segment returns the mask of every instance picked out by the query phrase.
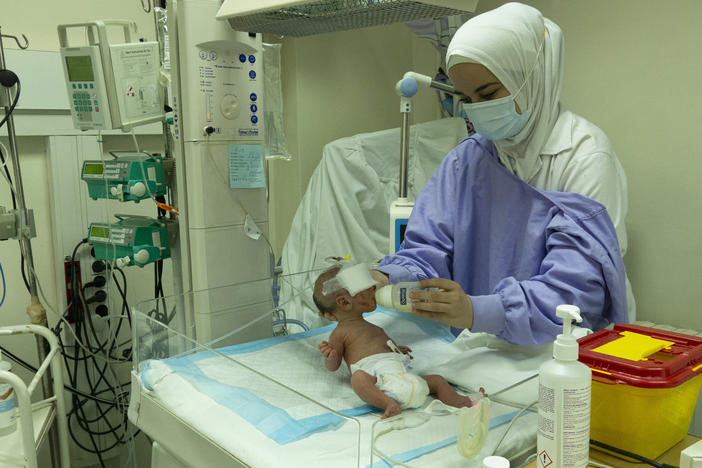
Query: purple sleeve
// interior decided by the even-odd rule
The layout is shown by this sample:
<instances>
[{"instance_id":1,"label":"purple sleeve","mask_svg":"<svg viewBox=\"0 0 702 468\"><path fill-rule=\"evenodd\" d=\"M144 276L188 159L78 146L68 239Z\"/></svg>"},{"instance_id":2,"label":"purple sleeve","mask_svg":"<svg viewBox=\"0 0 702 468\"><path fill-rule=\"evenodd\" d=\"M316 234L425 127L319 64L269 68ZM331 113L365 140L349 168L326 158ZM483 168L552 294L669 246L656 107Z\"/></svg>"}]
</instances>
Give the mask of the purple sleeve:
<instances>
[{"instance_id":1,"label":"purple sleeve","mask_svg":"<svg viewBox=\"0 0 702 468\"><path fill-rule=\"evenodd\" d=\"M607 301L601 264L597 259L601 249L576 233L570 233L566 230L552 231L547 240L547 253L542 262L538 274L526 280L518 281L512 277L505 278L496 285L495 294L480 296L470 296L474 306L474 323L471 331L494 334L512 343L523 345L539 345L551 342L562 329L561 320L555 317L555 304L578 304L584 321L579 326L596 329L602 328L607 323L600 314L590 312L603 310Z\"/></svg>"}]
</instances>

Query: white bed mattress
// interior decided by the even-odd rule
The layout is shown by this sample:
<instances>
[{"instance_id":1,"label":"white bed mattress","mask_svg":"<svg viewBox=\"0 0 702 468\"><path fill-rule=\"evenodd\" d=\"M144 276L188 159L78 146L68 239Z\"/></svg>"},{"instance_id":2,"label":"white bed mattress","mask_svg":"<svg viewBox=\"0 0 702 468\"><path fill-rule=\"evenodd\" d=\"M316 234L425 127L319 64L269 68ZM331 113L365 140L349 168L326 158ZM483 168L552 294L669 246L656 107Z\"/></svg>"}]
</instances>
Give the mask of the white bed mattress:
<instances>
[{"instance_id":1,"label":"white bed mattress","mask_svg":"<svg viewBox=\"0 0 702 468\"><path fill-rule=\"evenodd\" d=\"M354 393L350 385L348 367L342 366L335 374L326 370L317 346L334 329L333 325L305 333L269 339L220 349L229 359L210 352L197 353L186 357L146 361L141 374L142 388L180 418L240 460L253 467L283 466L322 467L368 466L371 462L371 445L373 426L379 419ZM532 349L515 347L489 336L465 334L454 341L447 329L435 322L381 308L366 318L382 327L399 344L413 348L413 372L420 374L439 373L461 388L474 390L482 386L489 392L494 392L534 374L543 360L551 356L547 348ZM384 454L413 466L459 467L480 466L479 460L492 453L518 408L492 402L491 428L482 452L470 462L458 453L455 442L457 415L434 416L427 422L416 427L393 431L379 438L378 447ZM527 413L514 423L506 438L499 446L498 453L509 457L529 450L534 446L536 434L536 414ZM537 399L536 382L532 381L506 394L514 403L529 404ZM345 419L330 410L352 415L353 419ZM375 427L376 434L388 425L383 422ZM388 466L375 457L373 466ZM404 411L403 416L411 416L413 411ZM278 382L273 384L264 375Z\"/></svg>"}]
</instances>

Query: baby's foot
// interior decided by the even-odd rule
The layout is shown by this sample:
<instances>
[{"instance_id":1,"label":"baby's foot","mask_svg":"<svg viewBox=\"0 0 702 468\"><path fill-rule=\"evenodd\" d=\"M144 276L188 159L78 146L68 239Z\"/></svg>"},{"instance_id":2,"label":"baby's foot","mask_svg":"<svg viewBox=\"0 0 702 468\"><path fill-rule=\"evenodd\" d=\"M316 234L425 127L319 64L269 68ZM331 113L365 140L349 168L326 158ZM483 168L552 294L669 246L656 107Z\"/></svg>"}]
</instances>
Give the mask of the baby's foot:
<instances>
[{"instance_id":1,"label":"baby's foot","mask_svg":"<svg viewBox=\"0 0 702 468\"><path fill-rule=\"evenodd\" d=\"M381 419L384 419L395 415L400 414L401 410L399 405L394 400L390 402L389 402L385 409L384 413Z\"/></svg>"},{"instance_id":2,"label":"baby's foot","mask_svg":"<svg viewBox=\"0 0 702 468\"><path fill-rule=\"evenodd\" d=\"M444 402L447 404L458 408L465 407L470 407L477 403L477 400L473 401L470 397L461 395L456 395L456 397L452 398L450 402Z\"/></svg>"}]
</instances>

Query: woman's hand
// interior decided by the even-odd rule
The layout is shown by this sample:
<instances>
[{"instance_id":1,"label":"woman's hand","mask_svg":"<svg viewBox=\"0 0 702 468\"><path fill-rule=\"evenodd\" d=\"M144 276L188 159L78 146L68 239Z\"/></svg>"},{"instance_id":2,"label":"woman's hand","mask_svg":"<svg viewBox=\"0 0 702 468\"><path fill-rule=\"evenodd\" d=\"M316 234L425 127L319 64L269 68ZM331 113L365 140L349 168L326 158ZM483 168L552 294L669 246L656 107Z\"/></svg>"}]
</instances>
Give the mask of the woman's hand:
<instances>
[{"instance_id":1,"label":"woman's hand","mask_svg":"<svg viewBox=\"0 0 702 468\"><path fill-rule=\"evenodd\" d=\"M378 270L372 269L370 272L373 279L378 282L377 288L380 288L389 284L389 279L387 275Z\"/></svg>"},{"instance_id":2,"label":"woman's hand","mask_svg":"<svg viewBox=\"0 0 702 468\"><path fill-rule=\"evenodd\" d=\"M459 284L451 280L440 278L434 278L421 281L418 286L422 289L439 288L439 291L426 291L412 290L409 297L412 301L412 312L416 315L431 319L458 328L470 329L473 324L473 310L472 303Z\"/></svg>"}]
</instances>

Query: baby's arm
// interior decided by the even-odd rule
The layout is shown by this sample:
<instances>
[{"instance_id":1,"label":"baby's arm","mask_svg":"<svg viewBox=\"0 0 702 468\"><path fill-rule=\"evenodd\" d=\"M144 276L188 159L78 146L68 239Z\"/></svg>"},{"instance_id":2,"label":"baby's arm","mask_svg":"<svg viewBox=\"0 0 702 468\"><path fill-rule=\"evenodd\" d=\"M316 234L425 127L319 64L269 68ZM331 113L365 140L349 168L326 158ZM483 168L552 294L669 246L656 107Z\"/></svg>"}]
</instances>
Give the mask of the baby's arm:
<instances>
[{"instance_id":1,"label":"baby's arm","mask_svg":"<svg viewBox=\"0 0 702 468\"><path fill-rule=\"evenodd\" d=\"M324 358L326 368L330 371L336 371L340 366L344 352L344 347L343 340L339 339L339 336L332 332L329 342L323 341L318 347Z\"/></svg>"},{"instance_id":2,"label":"baby's arm","mask_svg":"<svg viewBox=\"0 0 702 468\"><path fill-rule=\"evenodd\" d=\"M413 355L412 357L410 353L413 351L407 346L402 346L397 344L394 340L390 339L390 340L401 353L409 355L410 359L413 359Z\"/></svg>"}]
</instances>

